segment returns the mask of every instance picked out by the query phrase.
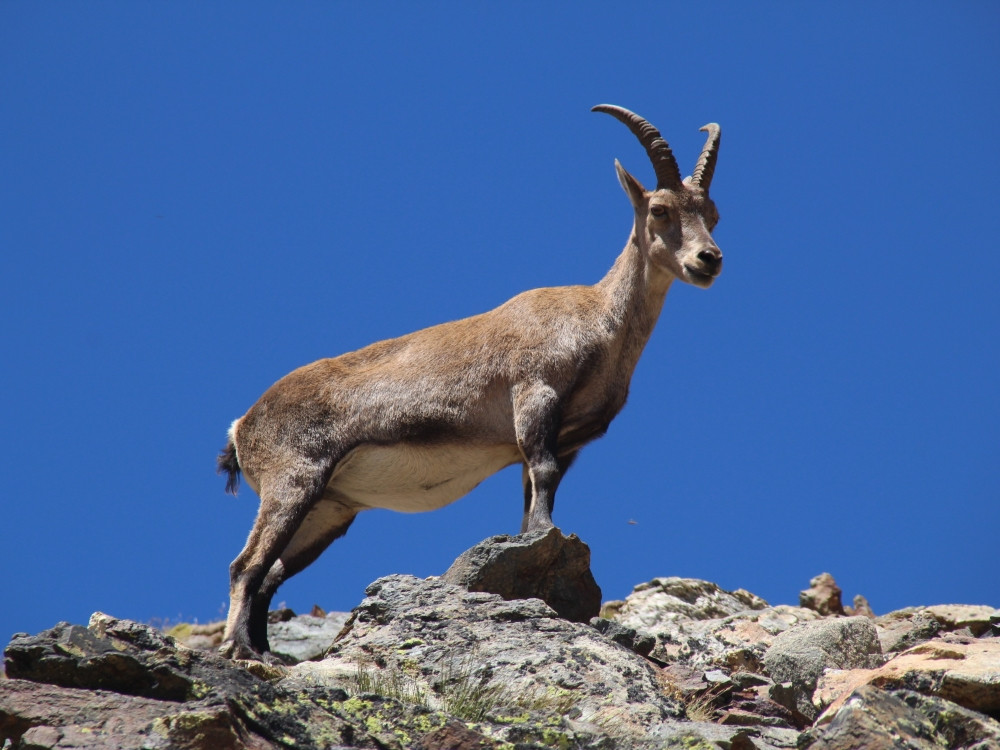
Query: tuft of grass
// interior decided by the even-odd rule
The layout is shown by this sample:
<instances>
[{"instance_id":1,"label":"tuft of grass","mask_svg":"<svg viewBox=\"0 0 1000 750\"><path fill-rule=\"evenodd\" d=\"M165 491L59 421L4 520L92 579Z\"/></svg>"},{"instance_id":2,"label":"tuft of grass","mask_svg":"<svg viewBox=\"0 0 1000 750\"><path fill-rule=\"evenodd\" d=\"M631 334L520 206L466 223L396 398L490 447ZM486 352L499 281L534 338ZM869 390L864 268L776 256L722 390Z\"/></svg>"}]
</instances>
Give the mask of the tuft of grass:
<instances>
[{"instance_id":1,"label":"tuft of grass","mask_svg":"<svg viewBox=\"0 0 1000 750\"><path fill-rule=\"evenodd\" d=\"M462 657L447 659L431 685L443 711L453 717L472 722L484 721L488 717L503 713L531 711L562 716L569 714L579 702L579 696L572 691L553 688L515 691L506 685L492 680L488 669L477 676L476 656L467 654ZM393 663L381 668L369 662L359 661L353 677L353 693L370 693L429 708L429 696L419 682Z\"/></svg>"},{"instance_id":2,"label":"tuft of grass","mask_svg":"<svg viewBox=\"0 0 1000 750\"><path fill-rule=\"evenodd\" d=\"M373 668L370 664L358 661L354 677L354 684L357 693L371 693L408 703L427 707L427 695L419 683L396 667L391 665L383 669Z\"/></svg>"},{"instance_id":3,"label":"tuft of grass","mask_svg":"<svg viewBox=\"0 0 1000 750\"><path fill-rule=\"evenodd\" d=\"M501 708L513 705L516 698L515 694L503 684L491 683L488 674L479 678L475 677L475 665L470 657L457 660L448 660L434 688L439 692L444 711L452 716L474 722L481 721Z\"/></svg>"},{"instance_id":4,"label":"tuft of grass","mask_svg":"<svg viewBox=\"0 0 1000 750\"><path fill-rule=\"evenodd\" d=\"M540 693L537 687L526 693L518 695L515 699L515 706L526 710L563 716L572 715L580 701L581 697L578 693L564 689L550 686Z\"/></svg>"},{"instance_id":5,"label":"tuft of grass","mask_svg":"<svg viewBox=\"0 0 1000 750\"><path fill-rule=\"evenodd\" d=\"M579 702L579 696L571 691L554 688L548 688L542 691L537 687L527 691L513 689L504 684L493 682L488 672L476 677L475 654L447 662L435 687L440 696L445 712L468 721L478 722L502 712L519 712L528 711L563 716L571 712Z\"/></svg>"},{"instance_id":6,"label":"tuft of grass","mask_svg":"<svg viewBox=\"0 0 1000 750\"><path fill-rule=\"evenodd\" d=\"M689 720L699 722L713 722L719 705L729 690L711 688L685 700L685 714Z\"/></svg>"}]
</instances>

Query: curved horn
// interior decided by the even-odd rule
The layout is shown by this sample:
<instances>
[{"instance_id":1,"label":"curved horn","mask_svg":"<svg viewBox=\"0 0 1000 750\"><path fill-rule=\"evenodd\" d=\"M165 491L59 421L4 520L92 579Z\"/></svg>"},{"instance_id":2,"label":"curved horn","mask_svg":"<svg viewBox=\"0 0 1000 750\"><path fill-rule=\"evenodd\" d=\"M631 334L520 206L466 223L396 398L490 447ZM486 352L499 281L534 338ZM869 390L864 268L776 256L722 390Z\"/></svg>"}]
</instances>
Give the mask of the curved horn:
<instances>
[{"instance_id":1,"label":"curved horn","mask_svg":"<svg viewBox=\"0 0 1000 750\"><path fill-rule=\"evenodd\" d=\"M707 192L709 188L714 172L718 155L718 151L721 135L721 127L716 123L709 123L699 129L708 133L708 137L692 174L692 184L701 187Z\"/></svg>"},{"instance_id":2,"label":"curved horn","mask_svg":"<svg viewBox=\"0 0 1000 750\"><path fill-rule=\"evenodd\" d=\"M677 190L682 186L679 168L670 148L657 129L642 117L626 109L613 105L602 104L593 107L591 111L608 113L623 123L636 135L645 149L652 163L657 179L657 189Z\"/></svg>"}]
</instances>

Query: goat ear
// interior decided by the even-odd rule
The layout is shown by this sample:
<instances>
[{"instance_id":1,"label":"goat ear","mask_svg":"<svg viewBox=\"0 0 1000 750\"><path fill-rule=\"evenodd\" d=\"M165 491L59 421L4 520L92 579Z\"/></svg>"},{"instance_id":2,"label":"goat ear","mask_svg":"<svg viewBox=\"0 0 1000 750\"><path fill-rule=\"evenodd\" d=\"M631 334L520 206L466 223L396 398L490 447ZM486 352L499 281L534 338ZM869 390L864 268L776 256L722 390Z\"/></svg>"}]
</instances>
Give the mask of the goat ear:
<instances>
[{"instance_id":1,"label":"goat ear","mask_svg":"<svg viewBox=\"0 0 1000 750\"><path fill-rule=\"evenodd\" d=\"M638 208L644 201L645 190L641 183L633 176L625 170L616 158L615 165L618 178L621 184L634 208Z\"/></svg>"}]
</instances>

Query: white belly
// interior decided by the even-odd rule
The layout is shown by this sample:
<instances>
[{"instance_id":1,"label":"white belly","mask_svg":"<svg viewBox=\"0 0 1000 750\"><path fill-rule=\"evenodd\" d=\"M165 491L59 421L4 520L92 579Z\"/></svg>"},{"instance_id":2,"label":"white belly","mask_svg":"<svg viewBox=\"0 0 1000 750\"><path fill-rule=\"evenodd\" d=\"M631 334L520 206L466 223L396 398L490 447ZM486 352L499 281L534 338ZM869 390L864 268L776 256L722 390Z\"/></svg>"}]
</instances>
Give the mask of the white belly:
<instances>
[{"instance_id":1,"label":"white belly","mask_svg":"<svg viewBox=\"0 0 1000 750\"><path fill-rule=\"evenodd\" d=\"M483 480L503 468L521 460L520 452L512 445L464 445L460 444L420 445L403 443L385 446L368 444L355 448L338 464L329 483L329 488L359 506L390 509L405 512L420 512L440 508L464 496Z\"/></svg>"}]
</instances>

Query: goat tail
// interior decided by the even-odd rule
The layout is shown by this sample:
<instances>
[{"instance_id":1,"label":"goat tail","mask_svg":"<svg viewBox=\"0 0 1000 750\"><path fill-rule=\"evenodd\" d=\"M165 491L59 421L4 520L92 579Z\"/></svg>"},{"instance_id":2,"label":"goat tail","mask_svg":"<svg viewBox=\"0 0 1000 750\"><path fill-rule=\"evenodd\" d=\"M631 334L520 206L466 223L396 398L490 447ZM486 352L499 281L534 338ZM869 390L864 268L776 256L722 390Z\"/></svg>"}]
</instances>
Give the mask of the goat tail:
<instances>
[{"instance_id":1,"label":"goat tail","mask_svg":"<svg viewBox=\"0 0 1000 750\"><path fill-rule=\"evenodd\" d=\"M227 478L225 490L229 493L236 496L240 480L241 470L238 460L235 444L231 438L217 457L217 473L221 474L227 472Z\"/></svg>"}]
</instances>

